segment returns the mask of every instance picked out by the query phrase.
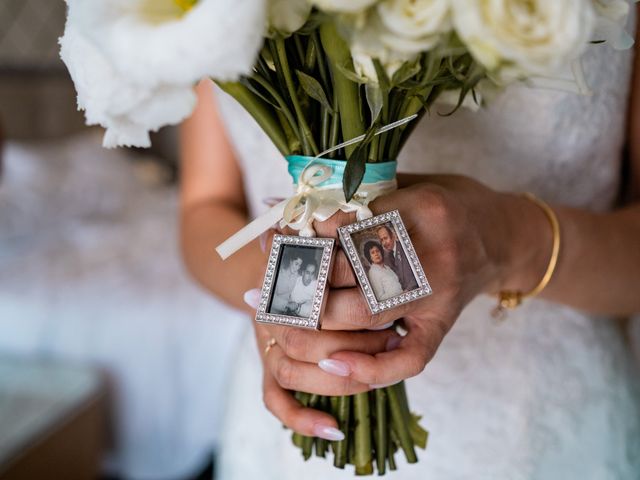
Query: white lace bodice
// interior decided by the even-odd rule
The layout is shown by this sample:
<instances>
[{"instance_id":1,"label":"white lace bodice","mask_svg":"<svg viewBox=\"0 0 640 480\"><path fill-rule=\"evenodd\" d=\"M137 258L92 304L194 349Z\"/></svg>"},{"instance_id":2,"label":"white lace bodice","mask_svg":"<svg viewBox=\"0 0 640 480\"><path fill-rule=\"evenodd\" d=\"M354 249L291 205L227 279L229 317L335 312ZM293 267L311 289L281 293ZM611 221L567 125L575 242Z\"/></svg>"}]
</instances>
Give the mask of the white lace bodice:
<instances>
[{"instance_id":1,"label":"white lace bodice","mask_svg":"<svg viewBox=\"0 0 640 480\"><path fill-rule=\"evenodd\" d=\"M407 383L413 409L424 415L423 423L430 431L430 445L417 466L401 465L402 478L467 479L633 479L640 473L640 421L631 360L616 324L608 319L598 319L556 304L534 299L513 313L505 324L497 325L488 315L495 301L481 296L468 305L424 372ZM587 79L594 93L590 96L512 86L480 112L460 111L448 118L433 114L421 121L399 158L401 171L427 173L456 173L471 176L498 190L530 191L551 202L601 211L611 208L618 194L631 70L632 52L615 52L602 45L590 46L584 62ZM244 445L237 457L232 446L222 456L222 478L344 478L351 475L335 470L322 459L303 463L286 434L262 407L255 347L247 344L239 360L226 445ZM220 98L221 107L246 175L246 187L254 212L262 210L261 198L289 195L291 188L284 161L242 110L227 98ZM253 454L255 462L242 461ZM424 265L428 277L429 263Z\"/></svg>"}]
</instances>

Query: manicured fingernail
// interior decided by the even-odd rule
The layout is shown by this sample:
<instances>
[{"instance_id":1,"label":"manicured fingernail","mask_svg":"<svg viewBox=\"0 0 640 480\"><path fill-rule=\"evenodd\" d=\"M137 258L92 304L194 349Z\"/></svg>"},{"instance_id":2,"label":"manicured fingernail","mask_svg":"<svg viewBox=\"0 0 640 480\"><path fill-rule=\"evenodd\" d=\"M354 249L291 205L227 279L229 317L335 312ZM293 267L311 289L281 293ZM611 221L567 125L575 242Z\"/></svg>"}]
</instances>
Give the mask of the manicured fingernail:
<instances>
[{"instance_id":1,"label":"manicured fingernail","mask_svg":"<svg viewBox=\"0 0 640 480\"><path fill-rule=\"evenodd\" d=\"M266 205L270 207L274 206L284 200L284 198L278 197L266 197L262 199L262 202Z\"/></svg>"},{"instance_id":2,"label":"manicured fingernail","mask_svg":"<svg viewBox=\"0 0 640 480\"><path fill-rule=\"evenodd\" d=\"M369 330L371 330L375 331L388 329L394 325L394 321L381 325L369 328Z\"/></svg>"},{"instance_id":3,"label":"manicured fingernail","mask_svg":"<svg viewBox=\"0 0 640 480\"><path fill-rule=\"evenodd\" d=\"M317 364L321 369L330 374L343 377L350 376L351 370L348 364L344 362L336 360L328 359L323 359Z\"/></svg>"},{"instance_id":4,"label":"manicured fingernail","mask_svg":"<svg viewBox=\"0 0 640 480\"><path fill-rule=\"evenodd\" d=\"M333 427L328 426L320 424L316 424L313 428L313 432L314 436L319 437L326 440L333 441L339 441L344 440L345 436L343 432Z\"/></svg>"},{"instance_id":5,"label":"manicured fingernail","mask_svg":"<svg viewBox=\"0 0 640 480\"><path fill-rule=\"evenodd\" d=\"M259 242L261 250L264 254L266 251L266 245L268 233L268 231L266 231L259 235Z\"/></svg>"},{"instance_id":6,"label":"manicured fingernail","mask_svg":"<svg viewBox=\"0 0 640 480\"><path fill-rule=\"evenodd\" d=\"M389 382L391 383L381 384L373 384L369 385L370 388L375 389L379 389L388 387L394 385L399 382Z\"/></svg>"},{"instance_id":7,"label":"manicured fingernail","mask_svg":"<svg viewBox=\"0 0 640 480\"><path fill-rule=\"evenodd\" d=\"M399 346L402 341L402 337L398 335L392 335L387 341L386 345L385 350L388 351L394 350L399 347Z\"/></svg>"},{"instance_id":8,"label":"manicured fingernail","mask_svg":"<svg viewBox=\"0 0 640 480\"><path fill-rule=\"evenodd\" d=\"M246 304L253 308L253 309L257 309L260 301L261 291L258 289L252 289L245 292L243 297Z\"/></svg>"}]
</instances>

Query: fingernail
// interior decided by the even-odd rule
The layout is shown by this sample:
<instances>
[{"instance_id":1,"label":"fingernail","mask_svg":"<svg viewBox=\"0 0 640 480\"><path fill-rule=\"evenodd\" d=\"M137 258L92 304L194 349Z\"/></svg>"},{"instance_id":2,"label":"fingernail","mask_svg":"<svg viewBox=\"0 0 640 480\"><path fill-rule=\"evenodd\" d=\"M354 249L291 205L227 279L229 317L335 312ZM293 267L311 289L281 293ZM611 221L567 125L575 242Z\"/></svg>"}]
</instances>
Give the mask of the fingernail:
<instances>
[{"instance_id":1,"label":"fingernail","mask_svg":"<svg viewBox=\"0 0 640 480\"><path fill-rule=\"evenodd\" d=\"M350 376L351 370L348 364L344 362L336 360L328 359L322 359L317 365L324 371L330 374L343 377Z\"/></svg>"},{"instance_id":2,"label":"fingernail","mask_svg":"<svg viewBox=\"0 0 640 480\"><path fill-rule=\"evenodd\" d=\"M246 304L253 308L253 309L257 309L260 301L261 291L258 289L252 289L245 292L243 297Z\"/></svg>"},{"instance_id":3,"label":"fingernail","mask_svg":"<svg viewBox=\"0 0 640 480\"><path fill-rule=\"evenodd\" d=\"M378 389L385 388L396 384L399 382L389 382L391 383L381 384L372 384L368 386L373 389Z\"/></svg>"},{"instance_id":4,"label":"fingernail","mask_svg":"<svg viewBox=\"0 0 640 480\"><path fill-rule=\"evenodd\" d=\"M386 351L389 351L394 350L399 347L399 346L402 341L402 337L398 335L392 335L387 341L385 348Z\"/></svg>"},{"instance_id":5,"label":"fingernail","mask_svg":"<svg viewBox=\"0 0 640 480\"><path fill-rule=\"evenodd\" d=\"M284 198L278 197L266 197L262 199L262 202L266 205L270 207L274 206L284 200Z\"/></svg>"},{"instance_id":6,"label":"fingernail","mask_svg":"<svg viewBox=\"0 0 640 480\"><path fill-rule=\"evenodd\" d=\"M319 437L326 440L333 441L342 441L345 437L344 433L337 429L336 428L320 424L316 424L313 428L313 432L314 436Z\"/></svg>"},{"instance_id":7,"label":"fingernail","mask_svg":"<svg viewBox=\"0 0 640 480\"><path fill-rule=\"evenodd\" d=\"M374 327L369 328L369 330L371 330L375 331L388 329L394 325L394 321L381 325Z\"/></svg>"},{"instance_id":8,"label":"fingernail","mask_svg":"<svg viewBox=\"0 0 640 480\"><path fill-rule=\"evenodd\" d=\"M266 251L266 245L268 233L268 231L264 231L259 237L259 242L261 250L264 254Z\"/></svg>"}]
</instances>

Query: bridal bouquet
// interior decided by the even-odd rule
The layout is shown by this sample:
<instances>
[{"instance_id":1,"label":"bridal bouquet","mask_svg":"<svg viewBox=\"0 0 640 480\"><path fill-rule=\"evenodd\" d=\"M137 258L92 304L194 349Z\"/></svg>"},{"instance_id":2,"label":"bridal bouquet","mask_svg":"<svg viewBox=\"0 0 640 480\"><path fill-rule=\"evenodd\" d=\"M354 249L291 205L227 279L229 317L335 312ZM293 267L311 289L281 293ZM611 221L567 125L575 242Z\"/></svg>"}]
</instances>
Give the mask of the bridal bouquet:
<instances>
[{"instance_id":1,"label":"bridal bouquet","mask_svg":"<svg viewBox=\"0 0 640 480\"><path fill-rule=\"evenodd\" d=\"M285 157L302 156L321 163L323 158L346 161L339 189L344 193L335 210L358 201L366 203L374 197L358 197L368 165L395 161L420 117L426 113L448 115L460 107L479 108L509 84L521 81L533 86L589 93L579 61L588 45L605 42L620 50L634 43L624 28L630 5L624 0L116 0L68 0L68 19L60 50L78 90L78 106L86 112L87 123L105 126L104 146L149 146L149 131L180 122L189 115L195 104L194 83L205 77L213 78L223 90L236 99L253 117ZM353 462L357 474L372 474L374 460L379 475L395 467L394 452L402 448L409 462L416 462L415 445L425 448L427 434L410 411L403 383L395 386L351 397L331 398L297 393L300 402L335 414L347 439L331 444L337 468ZM307 459L313 452L323 457L330 447L325 441L293 435L293 440ZM296 222L296 212L287 222L311 236L311 221L320 219L312 213L305 223Z\"/></svg>"}]
</instances>

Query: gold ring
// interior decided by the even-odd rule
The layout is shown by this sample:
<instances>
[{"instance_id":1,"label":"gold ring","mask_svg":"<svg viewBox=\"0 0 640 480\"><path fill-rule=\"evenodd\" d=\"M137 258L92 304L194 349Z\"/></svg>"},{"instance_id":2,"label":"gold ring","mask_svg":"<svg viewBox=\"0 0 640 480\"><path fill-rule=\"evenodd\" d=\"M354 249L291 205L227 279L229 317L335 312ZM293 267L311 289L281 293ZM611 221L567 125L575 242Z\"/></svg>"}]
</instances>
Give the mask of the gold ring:
<instances>
[{"instance_id":1,"label":"gold ring","mask_svg":"<svg viewBox=\"0 0 640 480\"><path fill-rule=\"evenodd\" d=\"M267 343L264 349L264 355L266 356L273 347L277 344L276 339L272 337Z\"/></svg>"}]
</instances>

